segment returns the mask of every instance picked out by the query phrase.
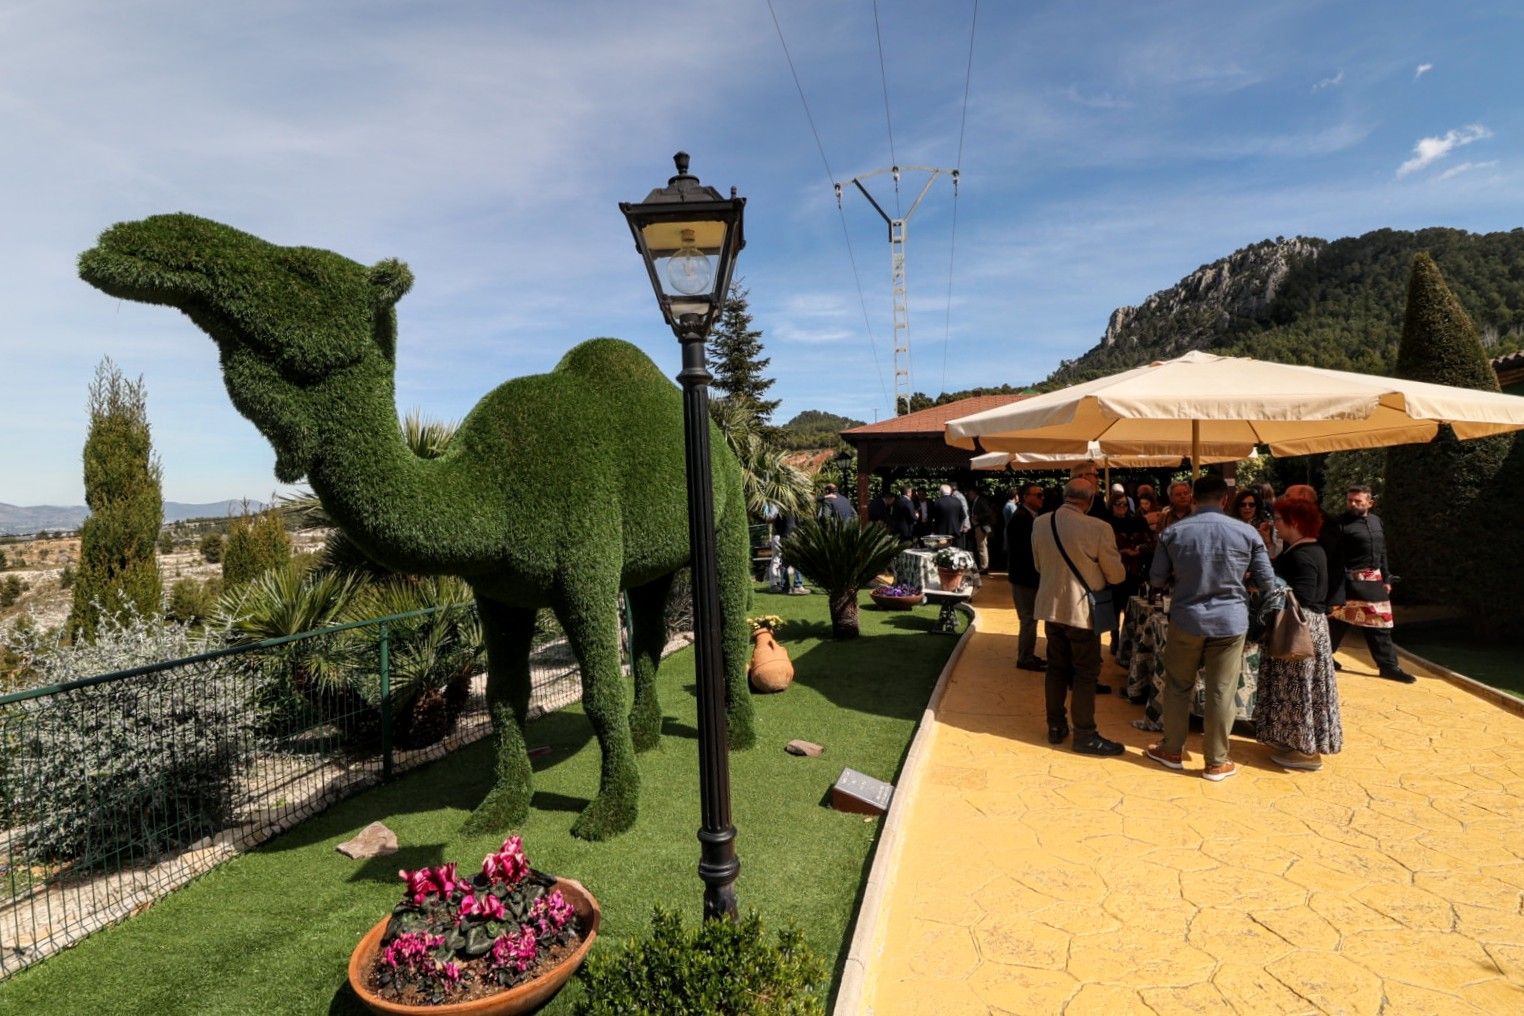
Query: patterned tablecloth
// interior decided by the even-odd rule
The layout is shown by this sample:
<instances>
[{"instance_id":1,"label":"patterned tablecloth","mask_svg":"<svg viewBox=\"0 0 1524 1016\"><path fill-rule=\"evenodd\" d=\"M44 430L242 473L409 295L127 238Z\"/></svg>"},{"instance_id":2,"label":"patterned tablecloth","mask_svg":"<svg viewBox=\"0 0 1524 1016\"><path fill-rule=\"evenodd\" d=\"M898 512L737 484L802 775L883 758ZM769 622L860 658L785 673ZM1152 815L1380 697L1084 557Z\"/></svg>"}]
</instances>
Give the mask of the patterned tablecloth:
<instances>
[{"instance_id":1,"label":"patterned tablecloth","mask_svg":"<svg viewBox=\"0 0 1524 1016\"><path fill-rule=\"evenodd\" d=\"M895 584L917 586L924 590L938 590L942 588L937 569L934 563L935 552L926 549L912 548L901 552L893 561L892 568ZM976 570L971 570L964 575L964 588L979 588L979 576Z\"/></svg>"},{"instance_id":2,"label":"patterned tablecloth","mask_svg":"<svg viewBox=\"0 0 1524 1016\"><path fill-rule=\"evenodd\" d=\"M1165 681L1163 652L1168 632L1167 604L1150 604L1145 598L1135 597L1130 601L1120 641L1118 659L1128 670L1127 693L1133 699L1146 698L1145 719L1133 722L1139 729L1162 730L1162 694ZM1261 650L1259 642L1246 642L1237 689L1234 696L1235 720L1252 720ZM1204 683L1198 674L1191 710L1193 715L1204 716Z\"/></svg>"}]
</instances>

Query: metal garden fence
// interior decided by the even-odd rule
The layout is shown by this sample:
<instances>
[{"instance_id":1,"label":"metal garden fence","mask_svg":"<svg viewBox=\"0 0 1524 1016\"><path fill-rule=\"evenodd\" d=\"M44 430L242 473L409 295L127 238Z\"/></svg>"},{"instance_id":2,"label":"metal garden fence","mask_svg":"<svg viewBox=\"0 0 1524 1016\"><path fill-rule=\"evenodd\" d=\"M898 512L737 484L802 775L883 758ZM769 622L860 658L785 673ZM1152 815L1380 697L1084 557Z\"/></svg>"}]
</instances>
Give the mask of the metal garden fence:
<instances>
[{"instance_id":1,"label":"metal garden fence","mask_svg":"<svg viewBox=\"0 0 1524 1016\"><path fill-rule=\"evenodd\" d=\"M0 978L133 913L235 854L269 839L350 794L488 735L490 728L478 642L452 655L438 653L439 625L447 621L474 625L474 607L431 609L352 623L0 696ZM542 612L533 652L531 714L553 711L580 698L577 663L549 612Z\"/></svg>"}]
</instances>

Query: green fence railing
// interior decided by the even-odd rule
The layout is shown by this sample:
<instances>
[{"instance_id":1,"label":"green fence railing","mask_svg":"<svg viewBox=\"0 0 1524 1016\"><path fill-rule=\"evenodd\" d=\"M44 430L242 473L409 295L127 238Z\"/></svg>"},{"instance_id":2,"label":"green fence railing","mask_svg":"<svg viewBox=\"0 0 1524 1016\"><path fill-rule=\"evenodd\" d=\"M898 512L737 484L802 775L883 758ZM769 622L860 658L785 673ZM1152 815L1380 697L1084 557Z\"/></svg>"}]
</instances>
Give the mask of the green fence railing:
<instances>
[{"instance_id":1,"label":"green fence railing","mask_svg":"<svg viewBox=\"0 0 1524 1016\"><path fill-rule=\"evenodd\" d=\"M270 838L346 796L490 733L481 653L473 606L432 609L345 624L0 696L0 978L127 916L236 853ZM557 709L581 697L577 663L549 612L542 612L532 659L532 713Z\"/></svg>"}]
</instances>

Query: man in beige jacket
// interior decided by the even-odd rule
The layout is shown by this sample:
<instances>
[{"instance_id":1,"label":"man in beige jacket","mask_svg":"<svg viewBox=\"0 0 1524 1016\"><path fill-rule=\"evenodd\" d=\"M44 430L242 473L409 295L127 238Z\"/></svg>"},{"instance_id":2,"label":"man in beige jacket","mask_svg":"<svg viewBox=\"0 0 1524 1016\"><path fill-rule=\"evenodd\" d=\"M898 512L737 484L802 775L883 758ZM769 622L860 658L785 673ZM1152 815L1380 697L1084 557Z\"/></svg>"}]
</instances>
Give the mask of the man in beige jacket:
<instances>
[{"instance_id":1,"label":"man in beige jacket","mask_svg":"<svg viewBox=\"0 0 1524 1016\"><path fill-rule=\"evenodd\" d=\"M1046 702L1049 743L1060 744L1069 733L1065 707L1067 696L1074 727L1073 751L1102 756L1121 755L1125 747L1098 734L1094 718L1096 686L1101 667L1100 633L1095 630L1087 590L1109 595L1109 586L1122 582L1126 574L1110 524L1088 515L1096 487L1086 479L1073 479L1064 487L1064 504L1058 509L1035 520L1032 529L1033 560L1040 576L1035 605L1035 615L1045 621L1047 639Z\"/></svg>"}]
</instances>

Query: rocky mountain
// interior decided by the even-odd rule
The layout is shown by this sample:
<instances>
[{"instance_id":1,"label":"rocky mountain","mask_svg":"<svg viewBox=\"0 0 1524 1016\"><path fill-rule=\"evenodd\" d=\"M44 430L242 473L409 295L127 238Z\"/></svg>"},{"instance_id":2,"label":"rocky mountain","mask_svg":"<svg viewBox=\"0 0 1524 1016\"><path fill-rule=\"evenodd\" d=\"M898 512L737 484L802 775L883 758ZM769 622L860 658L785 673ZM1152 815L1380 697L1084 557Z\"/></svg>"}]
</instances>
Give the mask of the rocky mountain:
<instances>
[{"instance_id":1,"label":"rocky mountain","mask_svg":"<svg viewBox=\"0 0 1524 1016\"><path fill-rule=\"evenodd\" d=\"M87 506L19 506L0 503L0 535L24 535L47 531L77 531L90 514ZM248 511L259 511L265 506L257 501L230 500L200 504L172 502L164 502L164 522L173 522L196 518L219 518L244 513L246 503Z\"/></svg>"},{"instance_id":2,"label":"rocky mountain","mask_svg":"<svg viewBox=\"0 0 1524 1016\"><path fill-rule=\"evenodd\" d=\"M1063 362L1044 387L1075 383L1195 349L1384 374L1392 365L1400 335L1408 273L1415 253L1428 250L1496 354L1524 347L1524 229L1482 235L1443 227L1416 231L1378 230L1360 236L1329 241L1313 237L1276 238L1253 244L1199 268L1168 289L1154 293L1138 305L1115 309L1098 344L1075 360Z\"/></svg>"}]
</instances>

